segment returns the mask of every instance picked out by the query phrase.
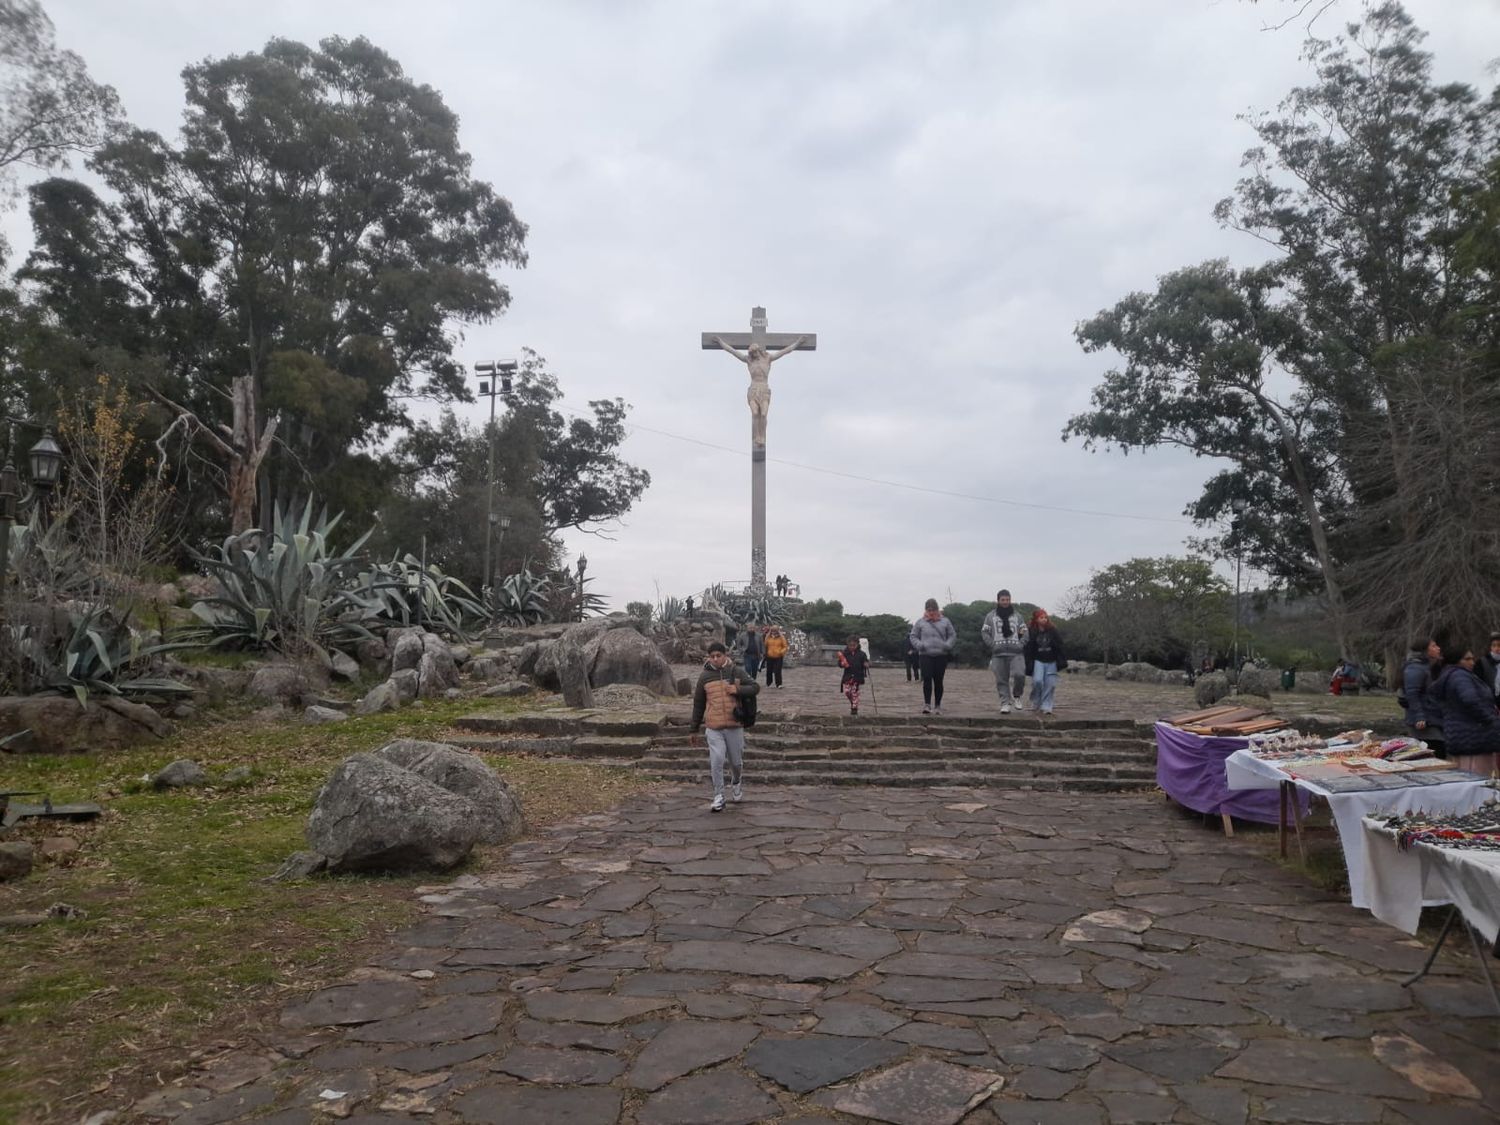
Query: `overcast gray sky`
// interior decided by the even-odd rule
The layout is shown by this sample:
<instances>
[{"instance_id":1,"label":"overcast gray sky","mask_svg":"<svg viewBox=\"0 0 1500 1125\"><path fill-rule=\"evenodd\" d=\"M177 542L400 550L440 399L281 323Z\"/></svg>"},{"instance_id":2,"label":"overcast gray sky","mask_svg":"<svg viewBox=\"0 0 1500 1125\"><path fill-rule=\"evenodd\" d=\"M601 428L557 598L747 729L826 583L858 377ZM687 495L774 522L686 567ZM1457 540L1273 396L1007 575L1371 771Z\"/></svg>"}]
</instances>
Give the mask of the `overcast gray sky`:
<instances>
[{"instance_id":1,"label":"overcast gray sky","mask_svg":"<svg viewBox=\"0 0 1500 1125\"><path fill-rule=\"evenodd\" d=\"M1184 455L1089 454L1058 437L1108 363L1083 354L1071 336L1076 322L1176 267L1223 255L1247 264L1261 253L1250 239L1217 229L1210 208L1232 189L1252 133L1235 115L1273 106L1310 73L1299 59L1306 19L1272 33L1261 29L1300 8L1289 0L1051 0L902 3L865 0L663 0L659 2L412 0L45 0L62 44L83 54L96 78L115 85L133 122L173 136L181 119L184 64L260 48L269 37L368 36L455 109L476 172L510 199L529 228L530 267L505 275L514 306L499 322L467 332L465 361L513 357L526 345L545 355L574 407L617 394L634 406L624 456L650 470L654 484L610 540L570 536L613 605L749 577L749 426L743 365L698 347L701 331L747 330L751 305L767 306L771 331L816 331L819 348L776 363L769 431L769 568L856 612L918 613L924 598L988 599L999 585L1050 607L1093 569L1136 555L1178 553L1192 527L1179 515L1212 466ZM1442 78L1488 86L1487 64L1500 50L1500 5L1488 0L1409 0ZM1359 12L1358 0L1339 0L1313 28L1326 37ZM3 217L18 252L29 243L19 214Z\"/></svg>"}]
</instances>

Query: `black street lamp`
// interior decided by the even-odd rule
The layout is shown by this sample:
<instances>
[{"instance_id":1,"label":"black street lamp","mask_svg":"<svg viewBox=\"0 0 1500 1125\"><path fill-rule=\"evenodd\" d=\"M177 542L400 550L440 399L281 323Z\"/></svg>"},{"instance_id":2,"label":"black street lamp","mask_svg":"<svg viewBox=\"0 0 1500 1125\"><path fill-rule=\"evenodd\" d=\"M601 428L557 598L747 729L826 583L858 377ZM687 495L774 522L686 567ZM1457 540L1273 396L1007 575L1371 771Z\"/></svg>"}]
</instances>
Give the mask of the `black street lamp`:
<instances>
[{"instance_id":1,"label":"black street lamp","mask_svg":"<svg viewBox=\"0 0 1500 1125\"><path fill-rule=\"evenodd\" d=\"M12 460L15 443L14 426L12 426L5 465L0 470L0 585L8 578L11 529L19 520L21 496L20 478ZM44 521L47 513L46 496L60 481L63 452L52 436L50 428L44 428L43 437L28 451L28 464L33 492L33 503L38 504Z\"/></svg>"},{"instance_id":2,"label":"black street lamp","mask_svg":"<svg viewBox=\"0 0 1500 1125\"><path fill-rule=\"evenodd\" d=\"M43 490L50 490L59 482L63 457L63 453L48 428L40 439L29 451L31 478L35 486Z\"/></svg>"},{"instance_id":3,"label":"black street lamp","mask_svg":"<svg viewBox=\"0 0 1500 1125\"><path fill-rule=\"evenodd\" d=\"M584 578L587 565L587 556L581 553L578 559L577 568L578 619L583 621L584 611Z\"/></svg>"}]
</instances>

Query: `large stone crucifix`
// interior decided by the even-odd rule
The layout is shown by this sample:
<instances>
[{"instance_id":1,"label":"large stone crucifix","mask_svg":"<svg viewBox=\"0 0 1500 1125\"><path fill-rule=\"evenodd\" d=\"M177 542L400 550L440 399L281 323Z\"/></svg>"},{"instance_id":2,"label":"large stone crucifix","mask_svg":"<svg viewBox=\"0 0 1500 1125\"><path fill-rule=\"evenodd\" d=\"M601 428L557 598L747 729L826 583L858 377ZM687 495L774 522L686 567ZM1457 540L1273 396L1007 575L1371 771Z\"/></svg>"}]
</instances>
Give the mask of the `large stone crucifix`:
<instances>
[{"instance_id":1,"label":"large stone crucifix","mask_svg":"<svg viewBox=\"0 0 1500 1125\"><path fill-rule=\"evenodd\" d=\"M766 585L766 432L770 398L769 373L772 362L794 351L816 349L815 334L767 333L766 309L757 306L752 309L750 333L703 333L701 346L705 350L724 350L745 364L749 370L750 384L747 393L752 425L752 585Z\"/></svg>"}]
</instances>

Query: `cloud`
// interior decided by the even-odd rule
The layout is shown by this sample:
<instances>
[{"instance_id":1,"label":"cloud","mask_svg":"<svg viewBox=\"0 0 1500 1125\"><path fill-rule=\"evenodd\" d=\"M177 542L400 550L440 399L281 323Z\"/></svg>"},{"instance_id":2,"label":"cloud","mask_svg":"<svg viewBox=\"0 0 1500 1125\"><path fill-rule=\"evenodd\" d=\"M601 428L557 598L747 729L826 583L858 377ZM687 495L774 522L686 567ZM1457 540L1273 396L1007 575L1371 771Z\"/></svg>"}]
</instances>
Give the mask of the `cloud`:
<instances>
[{"instance_id":1,"label":"cloud","mask_svg":"<svg viewBox=\"0 0 1500 1125\"><path fill-rule=\"evenodd\" d=\"M526 345L546 356L576 410L592 398L620 396L633 405L626 455L652 472L653 486L610 541L571 537L614 604L748 577L748 424L742 366L698 348L701 331L745 328L752 304L768 307L772 331L816 331L819 348L776 364L770 431L770 567L857 611L915 613L925 597L988 598L1000 584L1050 606L1092 569L1135 555L1177 552L1190 529L1180 512L1213 466L1180 453L1092 454L1058 437L1109 363L1083 353L1071 336L1076 323L1170 270L1218 256L1256 262L1264 251L1212 222L1211 206L1232 190L1252 134L1235 115L1273 106L1306 75L1298 28L1263 33L1276 5L1181 0L913 4L859 0L611 3L599 1L404 4L391 0L206 6L181 0L76 0L51 6L61 40L120 92L135 122L171 134L181 119L180 69L193 60L256 49L272 36L366 35L445 96L479 173L511 200L530 227L530 267L503 276L515 299L504 319L466 331L464 360L514 356ZM1422 0L1407 7L1431 36L1439 77L1484 84L1484 66L1500 37L1500 9ZM1359 8L1341 0L1316 29L1327 36ZM9 213L3 231L24 250L25 216Z\"/></svg>"}]
</instances>

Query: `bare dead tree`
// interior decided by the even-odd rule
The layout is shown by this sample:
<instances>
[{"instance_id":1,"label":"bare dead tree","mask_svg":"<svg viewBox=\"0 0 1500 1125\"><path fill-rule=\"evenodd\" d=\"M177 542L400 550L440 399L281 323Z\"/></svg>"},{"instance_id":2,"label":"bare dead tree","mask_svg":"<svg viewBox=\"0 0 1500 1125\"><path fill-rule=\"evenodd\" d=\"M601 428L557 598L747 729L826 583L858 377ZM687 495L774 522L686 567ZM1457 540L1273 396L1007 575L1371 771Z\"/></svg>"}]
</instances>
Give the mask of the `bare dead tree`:
<instances>
[{"instance_id":1,"label":"bare dead tree","mask_svg":"<svg viewBox=\"0 0 1500 1125\"><path fill-rule=\"evenodd\" d=\"M1398 427L1406 463L1372 480L1377 496L1357 509L1349 531L1360 545L1345 568L1360 629L1392 655L1418 634L1441 625L1465 643L1477 643L1500 624L1500 384L1472 355L1456 346L1433 344L1408 349L1388 364L1388 417L1351 432L1350 441L1384 442L1392 425Z\"/></svg>"}]
</instances>

